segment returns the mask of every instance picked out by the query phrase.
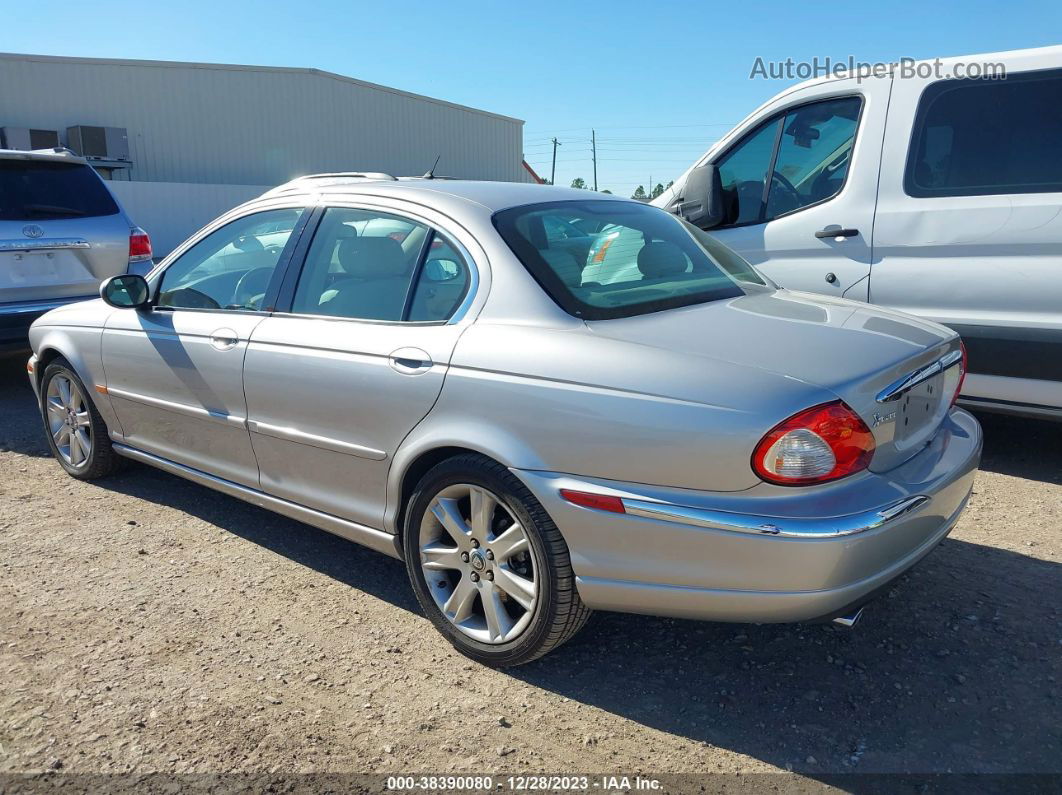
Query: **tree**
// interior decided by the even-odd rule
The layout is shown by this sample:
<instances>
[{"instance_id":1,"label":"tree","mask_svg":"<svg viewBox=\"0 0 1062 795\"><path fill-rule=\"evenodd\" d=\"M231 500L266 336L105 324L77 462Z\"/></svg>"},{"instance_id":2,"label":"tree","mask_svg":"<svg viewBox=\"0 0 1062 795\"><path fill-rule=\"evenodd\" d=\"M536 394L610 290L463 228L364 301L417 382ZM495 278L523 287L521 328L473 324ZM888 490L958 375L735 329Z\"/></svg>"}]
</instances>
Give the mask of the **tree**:
<instances>
[{"instance_id":1,"label":"tree","mask_svg":"<svg viewBox=\"0 0 1062 795\"><path fill-rule=\"evenodd\" d=\"M673 179L672 181L669 181L665 187L665 189L669 189L673 187L674 183Z\"/></svg>"},{"instance_id":2,"label":"tree","mask_svg":"<svg viewBox=\"0 0 1062 795\"><path fill-rule=\"evenodd\" d=\"M578 177L571 181L570 187L578 189L586 189L586 184L583 178Z\"/></svg>"},{"instance_id":3,"label":"tree","mask_svg":"<svg viewBox=\"0 0 1062 795\"><path fill-rule=\"evenodd\" d=\"M652 190L651 197L649 198L655 199L663 193L665 189L662 183L658 183Z\"/></svg>"},{"instance_id":4,"label":"tree","mask_svg":"<svg viewBox=\"0 0 1062 795\"><path fill-rule=\"evenodd\" d=\"M647 196L644 187L645 186L639 185L633 193L631 198L643 200L647 198Z\"/></svg>"},{"instance_id":5,"label":"tree","mask_svg":"<svg viewBox=\"0 0 1062 795\"><path fill-rule=\"evenodd\" d=\"M601 193L606 194L612 194L612 191L611 191L607 189L603 189L601 192Z\"/></svg>"}]
</instances>

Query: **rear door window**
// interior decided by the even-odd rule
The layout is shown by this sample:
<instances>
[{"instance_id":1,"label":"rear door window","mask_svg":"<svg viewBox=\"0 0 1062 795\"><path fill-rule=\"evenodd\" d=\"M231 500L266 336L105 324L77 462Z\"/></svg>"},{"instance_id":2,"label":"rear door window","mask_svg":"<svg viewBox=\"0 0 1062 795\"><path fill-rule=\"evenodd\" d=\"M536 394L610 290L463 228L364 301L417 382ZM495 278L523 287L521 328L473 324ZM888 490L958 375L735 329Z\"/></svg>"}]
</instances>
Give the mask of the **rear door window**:
<instances>
[{"instance_id":1,"label":"rear door window","mask_svg":"<svg viewBox=\"0 0 1062 795\"><path fill-rule=\"evenodd\" d=\"M115 215L120 211L117 204L100 178L88 165L44 160L14 159L0 159L0 220L26 221Z\"/></svg>"},{"instance_id":2,"label":"rear door window","mask_svg":"<svg viewBox=\"0 0 1062 795\"><path fill-rule=\"evenodd\" d=\"M445 236L425 225L397 215L371 210L348 208L329 208L325 212L308 251L295 291L291 309L293 313L359 320L398 322L441 322L450 318L466 294L470 284L470 271L464 258Z\"/></svg>"},{"instance_id":3,"label":"rear door window","mask_svg":"<svg viewBox=\"0 0 1062 795\"><path fill-rule=\"evenodd\" d=\"M905 192L912 197L937 197L1062 191L1062 69L1013 74L1001 80L985 79L948 80L931 84L923 93L917 111L905 175Z\"/></svg>"}]
</instances>

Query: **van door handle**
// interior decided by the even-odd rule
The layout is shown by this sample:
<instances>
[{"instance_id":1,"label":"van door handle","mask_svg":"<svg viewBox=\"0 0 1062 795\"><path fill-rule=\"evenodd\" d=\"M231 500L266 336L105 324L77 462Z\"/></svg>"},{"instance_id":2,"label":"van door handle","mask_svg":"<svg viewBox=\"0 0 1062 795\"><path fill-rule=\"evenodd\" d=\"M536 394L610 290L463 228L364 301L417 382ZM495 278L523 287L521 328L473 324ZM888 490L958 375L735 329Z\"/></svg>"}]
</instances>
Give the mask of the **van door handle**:
<instances>
[{"instance_id":1,"label":"van door handle","mask_svg":"<svg viewBox=\"0 0 1062 795\"><path fill-rule=\"evenodd\" d=\"M406 375L416 375L426 372L432 368L433 362L429 355L423 350L415 348L402 348L392 352L388 358L389 364L396 372Z\"/></svg>"},{"instance_id":2,"label":"van door handle","mask_svg":"<svg viewBox=\"0 0 1062 795\"><path fill-rule=\"evenodd\" d=\"M860 230L852 228L843 228L838 225L829 225L822 229L815 232L815 237L819 239L829 239L827 238L839 239L858 236Z\"/></svg>"},{"instance_id":3,"label":"van door handle","mask_svg":"<svg viewBox=\"0 0 1062 795\"><path fill-rule=\"evenodd\" d=\"M233 329L223 328L214 331L210 336L210 342L213 347L220 351L230 350L235 347L239 340L237 333Z\"/></svg>"}]
</instances>

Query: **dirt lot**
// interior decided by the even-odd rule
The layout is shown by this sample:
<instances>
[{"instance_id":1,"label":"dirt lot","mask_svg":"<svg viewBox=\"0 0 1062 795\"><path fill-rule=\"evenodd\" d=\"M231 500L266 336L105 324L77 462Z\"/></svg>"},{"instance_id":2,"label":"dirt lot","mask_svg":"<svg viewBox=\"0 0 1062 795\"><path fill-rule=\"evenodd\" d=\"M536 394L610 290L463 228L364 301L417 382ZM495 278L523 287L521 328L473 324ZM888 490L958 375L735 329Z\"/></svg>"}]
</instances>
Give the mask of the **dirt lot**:
<instances>
[{"instance_id":1,"label":"dirt lot","mask_svg":"<svg viewBox=\"0 0 1062 795\"><path fill-rule=\"evenodd\" d=\"M951 537L868 611L855 631L819 626L738 626L601 614L575 641L537 663L505 673L486 669L457 656L421 616L399 563L318 531L143 466L93 485L70 480L48 456L20 355L0 360L0 772L119 773L445 772L752 773L791 769L815 781L837 774L872 772L1062 772L1062 425L985 416L986 454L970 506Z\"/></svg>"}]
</instances>

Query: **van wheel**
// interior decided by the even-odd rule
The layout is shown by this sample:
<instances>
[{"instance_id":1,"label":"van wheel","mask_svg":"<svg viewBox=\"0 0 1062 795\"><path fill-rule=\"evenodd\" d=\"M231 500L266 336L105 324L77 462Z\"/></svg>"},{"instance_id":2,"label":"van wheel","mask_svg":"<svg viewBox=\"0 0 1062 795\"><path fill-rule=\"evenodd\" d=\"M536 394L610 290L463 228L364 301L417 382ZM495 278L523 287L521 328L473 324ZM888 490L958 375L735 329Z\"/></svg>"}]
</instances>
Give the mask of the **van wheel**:
<instances>
[{"instance_id":1,"label":"van wheel","mask_svg":"<svg viewBox=\"0 0 1062 795\"><path fill-rule=\"evenodd\" d=\"M105 423L92 402L83 383L66 360L59 358L48 364L44 371L41 384L41 407L48 444L53 455L67 473L78 479L91 480L111 474L119 468L122 459L113 450Z\"/></svg>"},{"instance_id":2,"label":"van wheel","mask_svg":"<svg viewBox=\"0 0 1062 795\"><path fill-rule=\"evenodd\" d=\"M432 623L461 653L489 666L510 666L529 662L556 648L576 634L591 615L578 596L568 549L556 525L526 487L505 467L480 455L467 454L443 461L423 476L408 503L403 531L406 566L417 598Z\"/></svg>"}]
</instances>

